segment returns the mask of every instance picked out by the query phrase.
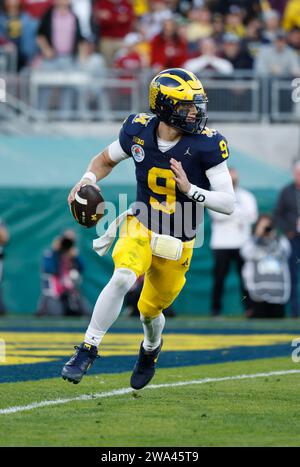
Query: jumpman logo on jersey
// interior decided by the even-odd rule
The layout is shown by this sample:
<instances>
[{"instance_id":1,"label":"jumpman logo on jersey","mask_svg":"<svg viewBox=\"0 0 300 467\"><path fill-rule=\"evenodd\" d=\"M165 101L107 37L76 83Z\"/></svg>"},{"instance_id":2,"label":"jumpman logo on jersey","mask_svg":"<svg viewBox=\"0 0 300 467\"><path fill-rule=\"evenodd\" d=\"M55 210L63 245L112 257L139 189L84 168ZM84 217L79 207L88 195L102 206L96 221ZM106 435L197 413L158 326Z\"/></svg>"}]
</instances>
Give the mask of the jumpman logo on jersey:
<instances>
[{"instance_id":1,"label":"jumpman logo on jersey","mask_svg":"<svg viewBox=\"0 0 300 467\"><path fill-rule=\"evenodd\" d=\"M191 156L190 149L190 147L188 147L188 148L184 154L184 155Z\"/></svg>"}]
</instances>

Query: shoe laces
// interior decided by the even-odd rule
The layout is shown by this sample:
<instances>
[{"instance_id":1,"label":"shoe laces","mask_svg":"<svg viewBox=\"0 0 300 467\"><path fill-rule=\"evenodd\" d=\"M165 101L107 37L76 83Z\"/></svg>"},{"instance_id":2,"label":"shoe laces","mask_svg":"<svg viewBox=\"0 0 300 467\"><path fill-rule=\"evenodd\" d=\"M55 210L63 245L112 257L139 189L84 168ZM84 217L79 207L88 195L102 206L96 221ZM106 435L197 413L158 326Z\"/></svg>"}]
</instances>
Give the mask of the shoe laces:
<instances>
[{"instance_id":1,"label":"shoe laces","mask_svg":"<svg viewBox=\"0 0 300 467\"><path fill-rule=\"evenodd\" d=\"M91 352L89 351L84 349L80 349L78 345L75 345L74 348L76 350L87 352ZM96 358L100 358L100 355L97 354L95 357Z\"/></svg>"}]
</instances>

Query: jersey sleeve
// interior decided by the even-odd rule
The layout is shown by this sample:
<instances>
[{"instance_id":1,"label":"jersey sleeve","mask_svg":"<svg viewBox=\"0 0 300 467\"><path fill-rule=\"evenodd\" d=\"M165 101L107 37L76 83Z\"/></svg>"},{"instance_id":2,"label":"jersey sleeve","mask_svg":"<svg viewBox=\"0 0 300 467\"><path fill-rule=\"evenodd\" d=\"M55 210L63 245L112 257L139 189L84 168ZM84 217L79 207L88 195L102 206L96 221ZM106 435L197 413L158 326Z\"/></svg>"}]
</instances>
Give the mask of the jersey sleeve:
<instances>
[{"instance_id":1,"label":"jersey sleeve","mask_svg":"<svg viewBox=\"0 0 300 467\"><path fill-rule=\"evenodd\" d=\"M217 133L210 138L207 136L207 140L202 152L202 163L205 171L227 160L229 156L229 150L227 141L225 137L219 133Z\"/></svg>"},{"instance_id":2,"label":"jersey sleeve","mask_svg":"<svg viewBox=\"0 0 300 467\"><path fill-rule=\"evenodd\" d=\"M129 157L127 153L125 152L124 151L121 145L119 140L116 140L108 146L108 148L109 156L112 161L117 163Z\"/></svg>"}]
</instances>

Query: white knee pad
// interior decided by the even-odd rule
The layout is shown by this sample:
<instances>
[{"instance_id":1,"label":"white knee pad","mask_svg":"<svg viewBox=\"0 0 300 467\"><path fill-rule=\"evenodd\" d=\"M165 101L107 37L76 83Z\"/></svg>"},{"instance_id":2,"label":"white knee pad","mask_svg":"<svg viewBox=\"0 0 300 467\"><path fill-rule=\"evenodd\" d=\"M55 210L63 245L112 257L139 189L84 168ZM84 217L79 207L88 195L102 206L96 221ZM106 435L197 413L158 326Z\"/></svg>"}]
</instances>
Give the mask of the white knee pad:
<instances>
[{"instance_id":1,"label":"white knee pad","mask_svg":"<svg viewBox=\"0 0 300 467\"><path fill-rule=\"evenodd\" d=\"M147 317L142 314L140 314L140 320L142 323L147 325L147 324L151 323L152 320L156 318L148 317Z\"/></svg>"},{"instance_id":2,"label":"white knee pad","mask_svg":"<svg viewBox=\"0 0 300 467\"><path fill-rule=\"evenodd\" d=\"M162 312L159 316L153 317L148 317L141 314L140 315L140 320L145 326L150 325L153 321L156 323L160 323L160 324L163 328L165 324L165 318Z\"/></svg>"},{"instance_id":3,"label":"white knee pad","mask_svg":"<svg viewBox=\"0 0 300 467\"><path fill-rule=\"evenodd\" d=\"M120 269L116 269L110 281L111 285L112 285L117 288L120 292L124 293L124 294L128 292L134 284L136 282L137 278L136 274L131 270L126 268L118 268Z\"/></svg>"}]
</instances>

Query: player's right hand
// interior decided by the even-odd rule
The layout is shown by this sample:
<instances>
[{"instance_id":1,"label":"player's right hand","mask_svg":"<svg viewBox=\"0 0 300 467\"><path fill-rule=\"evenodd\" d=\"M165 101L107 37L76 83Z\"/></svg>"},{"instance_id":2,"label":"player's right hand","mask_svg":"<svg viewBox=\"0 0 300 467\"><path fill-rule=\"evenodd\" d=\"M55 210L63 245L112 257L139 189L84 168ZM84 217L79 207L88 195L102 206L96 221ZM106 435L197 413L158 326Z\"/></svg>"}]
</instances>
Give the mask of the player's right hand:
<instances>
[{"instance_id":1,"label":"player's right hand","mask_svg":"<svg viewBox=\"0 0 300 467\"><path fill-rule=\"evenodd\" d=\"M83 178L73 187L68 196L68 203L70 206L73 201L74 201L76 193L78 192L83 185L91 185L95 187L98 191L101 191L98 185L93 183L90 179L86 178Z\"/></svg>"}]
</instances>

